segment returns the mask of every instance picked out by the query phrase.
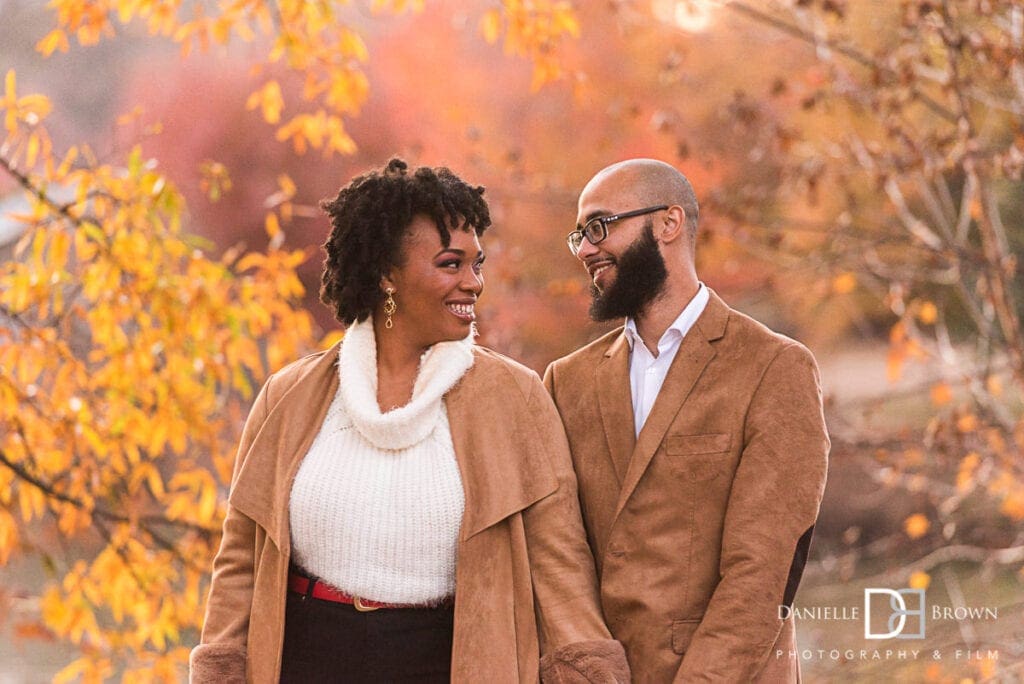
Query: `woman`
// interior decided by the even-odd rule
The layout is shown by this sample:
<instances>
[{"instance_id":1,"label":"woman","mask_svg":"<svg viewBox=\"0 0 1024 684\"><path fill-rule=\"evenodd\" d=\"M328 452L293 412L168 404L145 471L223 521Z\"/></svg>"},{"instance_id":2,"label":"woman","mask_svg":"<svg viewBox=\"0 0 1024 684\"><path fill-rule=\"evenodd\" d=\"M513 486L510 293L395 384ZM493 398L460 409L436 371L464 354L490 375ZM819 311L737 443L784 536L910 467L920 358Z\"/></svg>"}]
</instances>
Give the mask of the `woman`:
<instances>
[{"instance_id":1,"label":"woman","mask_svg":"<svg viewBox=\"0 0 1024 684\"><path fill-rule=\"evenodd\" d=\"M567 444L557 412L535 373L473 343L474 308L483 286L480 236L491 223L482 188L470 186L446 169L420 168L410 175L403 161L393 158L385 168L356 178L324 207L332 219L321 297L348 328L340 345L292 364L267 380L246 423L235 468L222 544L216 557L202 642L192 653L191 681L411 681L522 682L629 681L622 645L612 640L600 614L593 561L584 537Z\"/></svg>"}]
</instances>

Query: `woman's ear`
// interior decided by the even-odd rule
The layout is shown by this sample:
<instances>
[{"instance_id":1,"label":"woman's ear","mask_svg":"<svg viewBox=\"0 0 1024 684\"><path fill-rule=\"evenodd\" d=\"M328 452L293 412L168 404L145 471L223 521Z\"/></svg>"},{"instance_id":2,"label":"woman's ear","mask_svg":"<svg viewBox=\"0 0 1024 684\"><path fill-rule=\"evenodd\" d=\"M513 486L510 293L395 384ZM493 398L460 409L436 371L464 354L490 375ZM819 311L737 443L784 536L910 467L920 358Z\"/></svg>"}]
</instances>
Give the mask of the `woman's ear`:
<instances>
[{"instance_id":1,"label":"woman's ear","mask_svg":"<svg viewBox=\"0 0 1024 684\"><path fill-rule=\"evenodd\" d=\"M381 291L386 292L390 289L393 291L396 290L395 286L389 275L386 275L381 277L380 285Z\"/></svg>"}]
</instances>

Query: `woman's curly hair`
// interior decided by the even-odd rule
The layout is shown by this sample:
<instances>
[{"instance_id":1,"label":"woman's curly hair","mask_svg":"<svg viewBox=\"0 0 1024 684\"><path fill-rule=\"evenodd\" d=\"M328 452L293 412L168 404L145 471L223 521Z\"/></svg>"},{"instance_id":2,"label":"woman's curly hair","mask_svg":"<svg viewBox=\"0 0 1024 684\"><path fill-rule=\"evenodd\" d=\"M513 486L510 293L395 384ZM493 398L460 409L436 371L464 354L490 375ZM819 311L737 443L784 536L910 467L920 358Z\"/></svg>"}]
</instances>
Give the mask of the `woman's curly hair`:
<instances>
[{"instance_id":1,"label":"woman's curly hair","mask_svg":"<svg viewBox=\"0 0 1024 684\"><path fill-rule=\"evenodd\" d=\"M411 222L418 215L427 216L436 224L443 246L449 247L451 238L450 229L473 230L479 237L491 223L488 206L483 198L484 188L467 184L447 168L419 167L409 174L407 164L399 158L392 158L382 170L374 170L358 176L340 190L336 198L322 201L320 205L330 217L333 228L324 246L327 252L320 294L321 301L335 310L336 318L345 325L366 319L385 296L380 287L381 277L404 262L403 241Z\"/></svg>"}]
</instances>

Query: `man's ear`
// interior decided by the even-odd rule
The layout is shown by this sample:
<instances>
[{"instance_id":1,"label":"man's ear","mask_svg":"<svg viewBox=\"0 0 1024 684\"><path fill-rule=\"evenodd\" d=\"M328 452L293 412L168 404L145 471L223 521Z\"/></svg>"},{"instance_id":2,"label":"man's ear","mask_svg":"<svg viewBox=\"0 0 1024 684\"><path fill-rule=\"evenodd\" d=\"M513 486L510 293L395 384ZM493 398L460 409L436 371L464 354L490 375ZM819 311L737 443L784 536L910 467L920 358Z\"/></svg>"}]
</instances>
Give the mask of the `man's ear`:
<instances>
[{"instance_id":1,"label":"man's ear","mask_svg":"<svg viewBox=\"0 0 1024 684\"><path fill-rule=\"evenodd\" d=\"M685 225L686 217L684 209L678 205L672 205L666 211L665 216L655 230L655 235L659 242L670 243L678 239L685 234Z\"/></svg>"}]
</instances>

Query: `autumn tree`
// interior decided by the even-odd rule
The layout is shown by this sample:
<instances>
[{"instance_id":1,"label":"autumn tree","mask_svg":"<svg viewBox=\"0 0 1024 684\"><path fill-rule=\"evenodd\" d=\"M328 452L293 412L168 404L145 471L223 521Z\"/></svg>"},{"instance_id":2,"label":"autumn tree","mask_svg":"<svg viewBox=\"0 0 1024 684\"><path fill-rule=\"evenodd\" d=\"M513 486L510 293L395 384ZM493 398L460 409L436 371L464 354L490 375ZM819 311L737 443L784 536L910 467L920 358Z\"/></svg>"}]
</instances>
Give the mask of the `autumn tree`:
<instances>
[{"instance_id":1,"label":"autumn tree","mask_svg":"<svg viewBox=\"0 0 1024 684\"><path fill-rule=\"evenodd\" d=\"M56 679L98 681L117 675L129 681L179 681L201 624L209 567L216 548L238 430L255 391L269 373L316 346L310 318L296 303L303 290L294 270L310 253L284 247L284 231L293 211L294 183L285 175L266 204L267 251L217 253L189 231L182 195L138 145L117 159L101 159L87 143L56 150L45 124L53 106L47 96L21 93L13 69L5 74L0 169L22 193L25 210L6 216L22 231L11 258L0 267L0 565L19 554L40 554L55 571L41 597L42 628L79 646L83 656L68 665ZM153 36L176 42L184 53L249 41L263 56L253 67L257 75L278 62L299 82L300 98L287 102L281 82L270 76L256 82L246 104L272 125L271 136L300 154L312 149L326 155L353 151L344 118L360 111L371 86L361 68L370 57L357 29L348 20L349 2L243 0L187 6L172 0L53 0L55 26L36 46L43 56L68 49L72 39L88 46L141 24ZM560 76L558 42L577 33L575 16L567 2L507 0L479 14L477 28L486 40L533 61L535 87ZM202 171L211 201L231 186L230 170L211 160ZM373 0L374 12L423 11L426 2ZM42 540L60 537L63 554Z\"/></svg>"},{"instance_id":2,"label":"autumn tree","mask_svg":"<svg viewBox=\"0 0 1024 684\"><path fill-rule=\"evenodd\" d=\"M755 140L772 165L772 176L719 188L714 209L730 218L730 236L758 256L782 265L788 275L808 270L822 288L796 277L794 288L778 277L776 285L802 311L821 311L824 301L839 302L887 327L889 380L897 381L910 365L928 368L930 381L910 394L924 398L898 428L866 430L833 416L834 453L867 456L876 480L894 490L926 495L930 506L904 520L902 538L927 542L926 553L903 564L891 579L927 587L930 572L951 560L966 560L990 567L1020 568L1024 558L1022 539L1014 533L1024 518L1024 425L1020 404L1024 391L1024 342L1020 322L1024 304L1018 259L1024 244L1024 5L1018 0L967 1L907 0L887 5L808 0L767 4L727 2L727 11L807 44L814 57L804 79L780 76L765 93L737 93L727 120L737 133Z\"/></svg>"}]
</instances>

